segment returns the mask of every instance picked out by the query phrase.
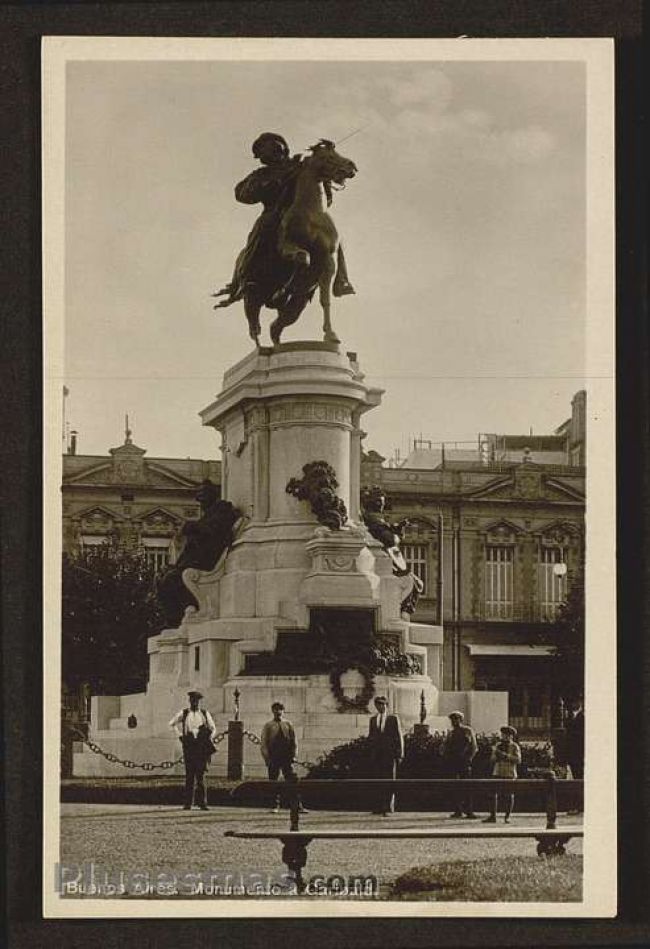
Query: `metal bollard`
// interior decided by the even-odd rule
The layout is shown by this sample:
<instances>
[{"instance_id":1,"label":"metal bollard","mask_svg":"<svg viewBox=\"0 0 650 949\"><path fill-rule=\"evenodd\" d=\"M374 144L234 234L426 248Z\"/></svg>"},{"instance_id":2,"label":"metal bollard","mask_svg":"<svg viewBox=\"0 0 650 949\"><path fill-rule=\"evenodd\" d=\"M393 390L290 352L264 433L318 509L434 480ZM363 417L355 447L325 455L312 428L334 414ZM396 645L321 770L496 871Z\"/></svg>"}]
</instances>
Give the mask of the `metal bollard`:
<instances>
[{"instance_id":1,"label":"metal bollard","mask_svg":"<svg viewBox=\"0 0 650 949\"><path fill-rule=\"evenodd\" d=\"M239 781L243 780L243 750L244 722L237 720L231 720L228 724L228 745L227 776L229 780Z\"/></svg>"},{"instance_id":2,"label":"metal bollard","mask_svg":"<svg viewBox=\"0 0 650 949\"><path fill-rule=\"evenodd\" d=\"M553 771L549 771L547 778L547 803L546 808L547 822L546 829L556 829L557 813L557 800L556 777Z\"/></svg>"},{"instance_id":3,"label":"metal bollard","mask_svg":"<svg viewBox=\"0 0 650 949\"><path fill-rule=\"evenodd\" d=\"M299 790L298 792L297 783L290 782L290 788L289 792L290 798L290 831L299 831L300 799Z\"/></svg>"}]
</instances>

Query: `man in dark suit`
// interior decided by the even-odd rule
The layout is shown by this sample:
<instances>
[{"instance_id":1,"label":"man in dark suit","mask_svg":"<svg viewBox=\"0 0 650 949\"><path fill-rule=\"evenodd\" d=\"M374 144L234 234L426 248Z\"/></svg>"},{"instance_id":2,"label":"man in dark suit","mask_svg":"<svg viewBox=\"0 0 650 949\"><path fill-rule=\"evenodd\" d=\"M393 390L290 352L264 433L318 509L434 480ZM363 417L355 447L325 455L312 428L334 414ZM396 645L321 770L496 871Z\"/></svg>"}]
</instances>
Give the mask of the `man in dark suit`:
<instances>
[{"instance_id":1,"label":"man in dark suit","mask_svg":"<svg viewBox=\"0 0 650 949\"><path fill-rule=\"evenodd\" d=\"M581 700L577 700L572 703L570 715L566 725L566 758L571 770L571 774L574 779L582 780L584 775L585 727L583 704ZM582 814L582 807L577 804L567 812L573 814Z\"/></svg>"},{"instance_id":2,"label":"man in dark suit","mask_svg":"<svg viewBox=\"0 0 650 949\"><path fill-rule=\"evenodd\" d=\"M567 759L574 779L584 779L584 751L585 729L584 713L581 700L577 700L572 705L571 712L566 727L566 737Z\"/></svg>"},{"instance_id":3,"label":"man in dark suit","mask_svg":"<svg viewBox=\"0 0 650 949\"><path fill-rule=\"evenodd\" d=\"M369 729L369 737L371 744L371 755L373 778L396 778L397 765L404 757L404 742L400 722L397 715L388 713L388 704L386 698L382 696L377 696L374 703L378 713L370 718ZM395 800L395 794L381 792L374 813L385 815L394 812Z\"/></svg>"},{"instance_id":4,"label":"man in dark suit","mask_svg":"<svg viewBox=\"0 0 650 949\"><path fill-rule=\"evenodd\" d=\"M477 752L477 743L474 731L470 726L463 724L465 715L460 711L453 711L448 716L452 727L448 732L443 745L443 754L445 759L447 775L454 778L464 779L472 777L472 761ZM464 814L467 819L478 819L473 810L471 794L463 794L461 789L455 796L455 810L449 817L456 818L462 818Z\"/></svg>"}]
</instances>

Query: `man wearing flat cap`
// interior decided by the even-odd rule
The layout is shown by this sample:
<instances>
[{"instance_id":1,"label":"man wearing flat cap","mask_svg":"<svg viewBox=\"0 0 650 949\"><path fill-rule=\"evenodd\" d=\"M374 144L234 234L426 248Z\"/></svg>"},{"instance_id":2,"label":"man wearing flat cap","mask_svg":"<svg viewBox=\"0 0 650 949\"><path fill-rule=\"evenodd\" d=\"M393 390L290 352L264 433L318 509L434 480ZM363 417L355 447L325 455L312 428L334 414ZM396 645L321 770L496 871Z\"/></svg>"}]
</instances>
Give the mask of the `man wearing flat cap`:
<instances>
[{"instance_id":1,"label":"man wearing flat cap","mask_svg":"<svg viewBox=\"0 0 650 949\"><path fill-rule=\"evenodd\" d=\"M474 732L472 728L464 724L464 714L460 711L453 711L448 715L452 728L448 731L443 747L443 751L446 767L446 771L450 777L462 779L471 777L472 761L477 752L477 744ZM454 818L460 818L464 816L470 819L476 819L477 815L472 811L472 794L465 794L460 789L456 796L455 810L450 816Z\"/></svg>"},{"instance_id":2,"label":"man wearing flat cap","mask_svg":"<svg viewBox=\"0 0 650 949\"><path fill-rule=\"evenodd\" d=\"M269 780L276 781L281 773L284 779L290 783L299 780L293 766L297 753L297 742L294 727L284 716L285 708L282 702L276 701L271 705L272 717L263 727L261 735L260 751L267 767ZM280 795L275 800L274 812L278 812L280 808ZM299 811L307 813L299 798Z\"/></svg>"},{"instance_id":3,"label":"man wearing flat cap","mask_svg":"<svg viewBox=\"0 0 650 949\"><path fill-rule=\"evenodd\" d=\"M202 810L208 810L204 777L210 757L214 749L212 741L216 733L216 727L210 712L200 707L200 702L203 697L201 691L192 690L188 692L189 706L179 711L168 724L174 728L182 744L186 777L183 809L190 810L193 802Z\"/></svg>"}]
</instances>

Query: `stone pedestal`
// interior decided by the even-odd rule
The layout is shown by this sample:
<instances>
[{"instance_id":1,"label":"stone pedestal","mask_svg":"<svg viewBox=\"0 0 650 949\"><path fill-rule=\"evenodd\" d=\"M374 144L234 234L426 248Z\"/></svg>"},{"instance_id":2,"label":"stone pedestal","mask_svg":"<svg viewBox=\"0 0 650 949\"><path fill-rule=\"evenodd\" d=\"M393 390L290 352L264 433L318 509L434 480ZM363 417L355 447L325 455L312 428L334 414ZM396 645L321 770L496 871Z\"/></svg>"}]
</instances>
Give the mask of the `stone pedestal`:
<instances>
[{"instance_id":1,"label":"stone pedestal","mask_svg":"<svg viewBox=\"0 0 650 949\"><path fill-rule=\"evenodd\" d=\"M358 491L360 472L360 418L364 412L380 403L382 391L366 385L355 354L340 352L338 345L322 342L294 342L255 351L225 373L222 391L214 402L200 413L203 423L218 430L222 437L222 493L248 516L252 524L299 524L316 521L305 509L296 508L295 500L285 492L289 478L300 476L303 465L314 460L326 460L336 471L339 483L338 493L346 505L353 521L358 517Z\"/></svg>"},{"instance_id":2,"label":"stone pedestal","mask_svg":"<svg viewBox=\"0 0 650 949\"><path fill-rule=\"evenodd\" d=\"M376 690L386 694L407 730L419 720L420 696L424 689L431 728L446 727L446 719L438 714L443 629L411 622L399 611L405 592L385 552L359 523L361 415L380 403L382 391L366 385L356 357L329 343L303 342L256 350L226 372L221 393L201 414L203 422L222 434L223 495L243 512L235 542L212 571L186 570L182 577L199 605L188 609L179 629L167 630L149 640L150 678L145 695L101 698L94 702L91 728L94 740L107 750L135 760L175 759L179 749L167 722L187 701L187 689L200 689L220 731L227 730L233 691L239 689L242 719L247 729L258 735L274 700L282 700L297 730L303 759L312 758L368 730L368 714L339 714L327 675L306 674L299 668L282 668L282 675L250 674L259 658L280 656L279 644L306 644L295 652L308 655L313 616L359 615L378 637L388 637L417 660L420 675L377 677ZM324 460L334 469L339 485L336 493L348 507L349 523L337 532L321 526L307 504L285 491L291 478L301 478L304 464ZM75 774L122 773L116 766L86 753L75 756ZM264 773L259 750L244 744L246 774ZM214 759L217 773L226 773L222 752ZM127 730L126 718L135 713L139 726ZM360 691L353 674L343 690Z\"/></svg>"}]
</instances>

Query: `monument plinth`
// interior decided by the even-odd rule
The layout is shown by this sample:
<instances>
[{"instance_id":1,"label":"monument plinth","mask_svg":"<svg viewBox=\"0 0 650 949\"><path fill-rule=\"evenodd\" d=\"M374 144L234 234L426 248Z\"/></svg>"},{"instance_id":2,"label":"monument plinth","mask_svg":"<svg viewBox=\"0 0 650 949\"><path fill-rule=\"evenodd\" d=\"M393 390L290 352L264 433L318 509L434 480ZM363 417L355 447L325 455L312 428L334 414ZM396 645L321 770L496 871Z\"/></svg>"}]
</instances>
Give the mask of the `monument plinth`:
<instances>
[{"instance_id":1,"label":"monument plinth","mask_svg":"<svg viewBox=\"0 0 650 949\"><path fill-rule=\"evenodd\" d=\"M337 473L340 495L354 521L358 515L361 439L360 419L362 414L380 403L383 391L366 385L354 353L342 353L336 344L316 342L296 342L256 350L225 373L222 390L215 402L200 413L204 424L216 428L222 434L222 495L230 500L257 526L280 522L286 526L316 522L303 508L297 506L285 490L289 480L299 474L306 463L323 458Z\"/></svg>"},{"instance_id":2,"label":"monument plinth","mask_svg":"<svg viewBox=\"0 0 650 949\"><path fill-rule=\"evenodd\" d=\"M220 730L227 728L235 688L239 693L242 718L248 731L259 734L273 701L282 700L296 729L302 759L312 760L335 745L367 732L368 712L357 704L366 682L351 657L356 642L390 644L409 664L410 674L377 674L374 689L386 695L407 730L417 721L424 692L431 728L446 728L447 720L438 714L441 679L442 627L411 623L402 610L409 579L396 575L388 555L360 522L361 415L380 404L382 391L366 384L355 354L341 352L338 345L326 342L294 342L256 350L225 372L222 389L215 401L200 413L204 423L222 434L222 496L241 512L233 542L212 570L185 569L181 577L198 604L187 608L179 628L165 630L149 640L150 676L146 694L93 699L93 735L101 746L135 760L177 756L178 748L167 722L186 702L187 689L199 689ZM335 474L336 491L325 490L326 499L341 523L340 530L325 526L308 500L301 500L286 488L316 461ZM118 773L114 765L85 753L75 757L76 774ZM245 773L265 773L257 747L246 742ZM338 656L339 695L335 695L324 657ZM212 764L217 773L225 773L225 756L219 753ZM495 726L505 712L500 706L485 727ZM136 715L139 727L127 730L125 722L130 713Z\"/></svg>"}]
</instances>

